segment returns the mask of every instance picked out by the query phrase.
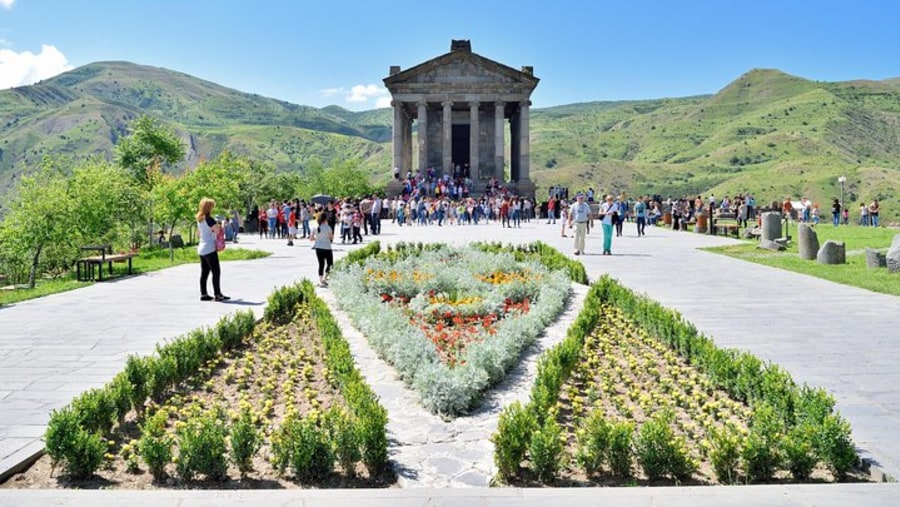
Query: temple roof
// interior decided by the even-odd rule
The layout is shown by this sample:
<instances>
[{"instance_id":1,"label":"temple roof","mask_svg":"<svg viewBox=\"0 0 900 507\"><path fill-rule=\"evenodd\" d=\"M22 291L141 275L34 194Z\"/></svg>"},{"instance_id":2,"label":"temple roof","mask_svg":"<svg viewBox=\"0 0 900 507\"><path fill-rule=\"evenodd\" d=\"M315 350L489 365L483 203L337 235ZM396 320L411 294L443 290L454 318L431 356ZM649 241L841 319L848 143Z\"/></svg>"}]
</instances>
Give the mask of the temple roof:
<instances>
[{"instance_id":1,"label":"temple roof","mask_svg":"<svg viewBox=\"0 0 900 507\"><path fill-rule=\"evenodd\" d=\"M502 90L513 93L522 93L528 97L540 80L532 74L532 67L524 67L521 71L472 52L468 40L460 41L454 40L451 44L451 51L402 71L397 67L392 67L390 75L382 80L391 93L433 93L439 89L448 93L488 91L498 91Z\"/></svg>"}]
</instances>

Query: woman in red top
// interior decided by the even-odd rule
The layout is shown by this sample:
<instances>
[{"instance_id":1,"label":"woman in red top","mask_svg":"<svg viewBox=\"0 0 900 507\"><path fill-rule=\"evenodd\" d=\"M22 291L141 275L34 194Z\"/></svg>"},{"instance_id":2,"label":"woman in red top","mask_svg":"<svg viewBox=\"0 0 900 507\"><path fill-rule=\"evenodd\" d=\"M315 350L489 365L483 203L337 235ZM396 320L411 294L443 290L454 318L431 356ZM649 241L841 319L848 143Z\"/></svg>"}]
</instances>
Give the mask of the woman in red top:
<instances>
[{"instance_id":1,"label":"woman in red top","mask_svg":"<svg viewBox=\"0 0 900 507\"><path fill-rule=\"evenodd\" d=\"M295 236L297 231L296 226L296 207L292 205L289 209L289 215L287 220L288 232L288 239L287 246L293 246L293 240Z\"/></svg>"},{"instance_id":2,"label":"woman in red top","mask_svg":"<svg viewBox=\"0 0 900 507\"><path fill-rule=\"evenodd\" d=\"M268 222L266 210L265 206L261 206L258 216L259 230L260 238L266 237L268 232Z\"/></svg>"}]
</instances>

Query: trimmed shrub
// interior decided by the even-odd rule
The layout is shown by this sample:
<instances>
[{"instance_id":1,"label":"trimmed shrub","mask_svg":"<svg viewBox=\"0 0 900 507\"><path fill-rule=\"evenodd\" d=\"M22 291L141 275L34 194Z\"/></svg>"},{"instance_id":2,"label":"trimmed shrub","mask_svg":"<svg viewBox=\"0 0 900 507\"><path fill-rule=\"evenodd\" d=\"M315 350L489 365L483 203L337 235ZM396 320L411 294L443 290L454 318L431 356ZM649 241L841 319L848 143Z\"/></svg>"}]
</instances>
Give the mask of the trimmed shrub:
<instances>
[{"instance_id":1,"label":"trimmed shrub","mask_svg":"<svg viewBox=\"0 0 900 507\"><path fill-rule=\"evenodd\" d=\"M605 418L601 410L595 409L583 420L581 426L576 432L577 449L576 456L576 461L585 471L588 476L592 475L600 471L602 466L608 459L612 426Z\"/></svg>"},{"instance_id":2,"label":"trimmed shrub","mask_svg":"<svg viewBox=\"0 0 900 507\"><path fill-rule=\"evenodd\" d=\"M166 431L168 415L164 409L160 409L147 419L141 427L142 434L137 445L137 452L148 468L155 481L163 481L167 476L166 467L172 460L173 455L172 448L174 440Z\"/></svg>"},{"instance_id":3,"label":"trimmed shrub","mask_svg":"<svg viewBox=\"0 0 900 507\"><path fill-rule=\"evenodd\" d=\"M712 448L710 452L710 458L714 472L718 481L725 484L733 484L738 482L738 469L740 461L741 451L741 441L740 436L729 426L727 426L713 433L711 438Z\"/></svg>"},{"instance_id":4,"label":"trimmed shrub","mask_svg":"<svg viewBox=\"0 0 900 507\"><path fill-rule=\"evenodd\" d=\"M784 459L785 465L795 479L800 480L805 480L809 478L817 462L814 448L811 441L814 437L814 428L804 425L793 427L782 441L782 447L784 454Z\"/></svg>"},{"instance_id":5,"label":"trimmed shrub","mask_svg":"<svg viewBox=\"0 0 900 507\"><path fill-rule=\"evenodd\" d=\"M176 431L177 442L179 450L178 461L176 465L176 470L179 476L185 480L192 481L197 474L203 474L209 480L221 480L225 478L227 469L226 452L226 432L224 426L219 419L209 413L188 421L185 425Z\"/></svg>"},{"instance_id":6,"label":"trimmed shrub","mask_svg":"<svg viewBox=\"0 0 900 507\"><path fill-rule=\"evenodd\" d=\"M355 477L356 463L361 460L362 456L360 449L360 440L355 423L351 416L342 409L333 406L325 415L325 426L328 430L329 436L333 444L335 456L343 471L349 477Z\"/></svg>"},{"instance_id":7,"label":"trimmed shrub","mask_svg":"<svg viewBox=\"0 0 900 507\"><path fill-rule=\"evenodd\" d=\"M630 477L632 474L632 467L634 427L631 423L623 421L618 423L613 423L610 430L609 451L608 458L611 472L616 475L622 477Z\"/></svg>"},{"instance_id":8,"label":"trimmed shrub","mask_svg":"<svg viewBox=\"0 0 900 507\"><path fill-rule=\"evenodd\" d=\"M316 422L308 418L299 419L291 417L286 419L273 436L272 450L273 454L273 462L278 469L284 472L291 470L296 478L302 481L311 481L324 479L334 472L334 454L326 431L319 427Z\"/></svg>"},{"instance_id":9,"label":"trimmed shrub","mask_svg":"<svg viewBox=\"0 0 900 507\"><path fill-rule=\"evenodd\" d=\"M554 418L547 418L544 423L537 431L533 432L528 448L531 464L540 481L546 483L553 482L563 462L564 456L564 442L561 428Z\"/></svg>"},{"instance_id":10,"label":"trimmed shrub","mask_svg":"<svg viewBox=\"0 0 900 507\"><path fill-rule=\"evenodd\" d=\"M490 439L495 445L494 462L497 467L500 481L505 481L516 476L532 438L532 433L537 425L533 412L516 401L509 405L501 412L498 423L498 429Z\"/></svg>"},{"instance_id":11,"label":"trimmed shrub","mask_svg":"<svg viewBox=\"0 0 900 507\"><path fill-rule=\"evenodd\" d=\"M843 479L851 468L855 465L857 457L850 435L850 427L848 422L838 415L831 414L825 417L815 438L815 448L821 458L838 479Z\"/></svg>"},{"instance_id":12,"label":"trimmed shrub","mask_svg":"<svg viewBox=\"0 0 900 507\"><path fill-rule=\"evenodd\" d=\"M262 436L254 424L249 410L244 409L237 420L232 425L229 432L230 440L231 459L240 472L242 479L253 470L253 459L262 444Z\"/></svg>"},{"instance_id":13,"label":"trimmed shrub","mask_svg":"<svg viewBox=\"0 0 900 507\"><path fill-rule=\"evenodd\" d=\"M675 435L670 426L671 415L664 413L644 423L638 433L635 443L635 454L640 465L650 480L654 480L667 476L680 480L688 478L696 468L689 456L684 439Z\"/></svg>"}]
</instances>

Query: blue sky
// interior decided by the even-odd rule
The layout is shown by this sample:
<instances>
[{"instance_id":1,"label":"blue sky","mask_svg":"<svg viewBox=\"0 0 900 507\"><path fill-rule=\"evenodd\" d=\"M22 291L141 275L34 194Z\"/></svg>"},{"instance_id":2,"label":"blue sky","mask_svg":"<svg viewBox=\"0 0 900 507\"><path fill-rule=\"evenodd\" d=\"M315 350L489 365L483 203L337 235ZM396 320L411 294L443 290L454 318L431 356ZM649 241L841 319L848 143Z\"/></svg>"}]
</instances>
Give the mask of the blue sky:
<instances>
[{"instance_id":1,"label":"blue sky","mask_svg":"<svg viewBox=\"0 0 900 507\"><path fill-rule=\"evenodd\" d=\"M450 39L471 39L474 52L516 68L531 64L541 81L532 98L535 108L586 101L674 97L714 93L752 68L775 68L807 79L829 81L900 77L900 2L884 0L831 1L751 0L640 1L568 0L541 1L457 0L449 2L409 1L193 0L0 0L0 88L27 84L94 61L122 60L176 70L240 90L316 107L334 104L353 110L371 109L388 101L382 82L392 64L407 68L449 51Z\"/></svg>"}]
</instances>

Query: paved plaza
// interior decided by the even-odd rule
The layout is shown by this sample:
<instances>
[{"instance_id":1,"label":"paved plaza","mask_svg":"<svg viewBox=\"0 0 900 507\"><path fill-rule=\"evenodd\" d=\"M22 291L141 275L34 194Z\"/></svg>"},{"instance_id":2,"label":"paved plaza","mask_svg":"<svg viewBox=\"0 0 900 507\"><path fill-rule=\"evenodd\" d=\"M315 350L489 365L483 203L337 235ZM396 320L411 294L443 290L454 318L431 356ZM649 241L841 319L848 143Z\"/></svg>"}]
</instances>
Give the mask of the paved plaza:
<instances>
[{"instance_id":1,"label":"paved plaza","mask_svg":"<svg viewBox=\"0 0 900 507\"><path fill-rule=\"evenodd\" d=\"M579 258L592 280L608 272L627 286L677 310L721 346L742 348L784 367L799 381L826 388L835 395L840 412L853 424L853 437L863 456L892 477L900 477L900 379L900 299L696 250L701 247L732 243L731 239L651 228L645 237L637 238L633 224L625 224L625 237L613 239L613 257L601 256L599 229L588 236L587 253ZM375 355L341 312L335 311L361 369L390 412L391 459L398 470L400 488L381 491L200 492L196 491L105 492L0 490L0 505L199 505L239 503L341 505L352 502L379 505L578 505L609 502L618 505L810 505L895 505L900 503L899 485L808 485L688 488L482 489L493 472L489 437L496 425L496 409L514 399L526 399L538 353L563 337L585 294L579 289L559 323L547 332L512 375L490 394L482 411L447 423L417 407L415 397ZM199 302L198 265L186 265L30 301L0 309L0 474L42 449L41 438L51 410L63 406L78 393L105 383L121 370L128 354L150 354L157 343L200 326L210 325L234 310L249 308L261 317L267 296L277 287L315 276L315 256L303 240L288 248L282 240L264 240L246 234L239 245L274 252L268 259L223 263L223 291L234 298L229 304ZM385 221L381 242L410 241L462 243L473 241L528 242L541 239L571 256L572 238L560 238L560 226L538 222L524 223L520 229L505 229L496 224L473 226L398 227ZM336 244L337 257L358 246ZM325 301L334 301L329 290L318 289Z\"/></svg>"}]
</instances>

